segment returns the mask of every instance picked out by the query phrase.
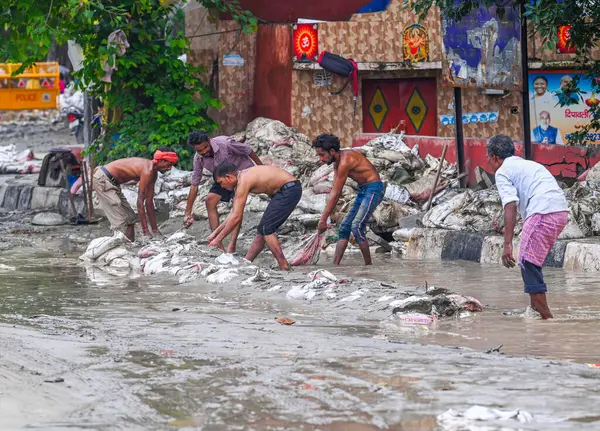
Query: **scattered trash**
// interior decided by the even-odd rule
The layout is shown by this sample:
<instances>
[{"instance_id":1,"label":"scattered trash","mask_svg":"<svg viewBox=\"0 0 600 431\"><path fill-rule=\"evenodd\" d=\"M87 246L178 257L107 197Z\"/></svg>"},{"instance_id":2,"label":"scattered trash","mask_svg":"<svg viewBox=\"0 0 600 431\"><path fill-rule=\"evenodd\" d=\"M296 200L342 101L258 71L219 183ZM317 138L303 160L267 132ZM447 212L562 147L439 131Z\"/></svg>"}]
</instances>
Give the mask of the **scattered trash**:
<instances>
[{"instance_id":1,"label":"scattered trash","mask_svg":"<svg viewBox=\"0 0 600 431\"><path fill-rule=\"evenodd\" d=\"M60 377L54 377L56 378L52 378L46 379L43 381L46 383L62 383L65 381L64 378Z\"/></svg>"},{"instance_id":2,"label":"scattered trash","mask_svg":"<svg viewBox=\"0 0 600 431\"><path fill-rule=\"evenodd\" d=\"M278 318L275 318L275 319L279 324L283 325L290 326L296 323L296 321L291 318L287 317L282 317Z\"/></svg>"},{"instance_id":3,"label":"scattered trash","mask_svg":"<svg viewBox=\"0 0 600 431\"><path fill-rule=\"evenodd\" d=\"M502 421L507 421L511 420L516 423L529 423L534 420L533 416L528 412L517 409L509 411L489 408L481 406L474 406L462 413L451 409L438 416L437 420L443 431L453 431L477 429L485 429L478 425L479 422Z\"/></svg>"},{"instance_id":4,"label":"scattered trash","mask_svg":"<svg viewBox=\"0 0 600 431\"><path fill-rule=\"evenodd\" d=\"M590 367L593 368L600 369L600 363L596 363L598 364L586 364Z\"/></svg>"},{"instance_id":5,"label":"scattered trash","mask_svg":"<svg viewBox=\"0 0 600 431\"><path fill-rule=\"evenodd\" d=\"M500 353L500 349L504 346L502 344L498 346L498 347L490 349L486 351L486 354Z\"/></svg>"}]
</instances>

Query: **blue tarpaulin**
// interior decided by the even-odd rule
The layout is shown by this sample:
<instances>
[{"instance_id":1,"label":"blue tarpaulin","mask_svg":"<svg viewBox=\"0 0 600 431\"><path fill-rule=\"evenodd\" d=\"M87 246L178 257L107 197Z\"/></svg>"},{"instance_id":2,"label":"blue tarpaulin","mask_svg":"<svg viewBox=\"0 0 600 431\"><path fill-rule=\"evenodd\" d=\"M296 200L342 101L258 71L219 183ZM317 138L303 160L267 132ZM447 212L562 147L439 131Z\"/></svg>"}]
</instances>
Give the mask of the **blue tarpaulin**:
<instances>
[{"instance_id":1,"label":"blue tarpaulin","mask_svg":"<svg viewBox=\"0 0 600 431\"><path fill-rule=\"evenodd\" d=\"M365 13L380 12L386 10L391 0L373 0L372 2L363 7L359 9L357 13Z\"/></svg>"}]
</instances>

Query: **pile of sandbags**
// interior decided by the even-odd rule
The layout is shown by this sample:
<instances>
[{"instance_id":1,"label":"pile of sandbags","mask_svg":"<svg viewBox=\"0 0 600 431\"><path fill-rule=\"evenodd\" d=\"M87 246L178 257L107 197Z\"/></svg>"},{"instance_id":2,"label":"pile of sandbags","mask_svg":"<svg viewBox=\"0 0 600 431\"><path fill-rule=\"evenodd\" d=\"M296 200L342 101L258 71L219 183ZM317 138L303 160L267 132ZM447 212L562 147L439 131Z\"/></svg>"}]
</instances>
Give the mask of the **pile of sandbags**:
<instances>
[{"instance_id":1,"label":"pile of sandbags","mask_svg":"<svg viewBox=\"0 0 600 431\"><path fill-rule=\"evenodd\" d=\"M39 173L42 165L42 160L36 160L33 151L29 149L19 152L16 150L16 146L13 144L4 146L0 146L0 174L24 174Z\"/></svg>"},{"instance_id":2,"label":"pile of sandbags","mask_svg":"<svg viewBox=\"0 0 600 431\"><path fill-rule=\"evenodd\" d=\"M422 222L424 227L435 228L441 228L460 231L478 232L487 233L501 229L503 218L503 210L499 194L495 188L477 191L467 190L464 192L456 194L444 202L435 206L424 215Z\"/></svg>"},{"instance_id":3,"label":"pile of sandbags","mask_svg":"<svg viewBox=\"0 0 600 431\"><path fill-rule=\"evenodd\" d=\"M93 280L107 280L109 276L125 276L134 277L159 275L176 278L179 284L186 283L201 278L212 284L225 284L235 279L245 286L265 281L270 277L267 271L233 255L224 253L214 248L200 245L195 238L183 232L177 232L166 239L149 241L140 247L128 241L120 231L111 236L94 239L80 259ZM285 252L291 256L291 251Z\"/></svg>"}]
</instances>

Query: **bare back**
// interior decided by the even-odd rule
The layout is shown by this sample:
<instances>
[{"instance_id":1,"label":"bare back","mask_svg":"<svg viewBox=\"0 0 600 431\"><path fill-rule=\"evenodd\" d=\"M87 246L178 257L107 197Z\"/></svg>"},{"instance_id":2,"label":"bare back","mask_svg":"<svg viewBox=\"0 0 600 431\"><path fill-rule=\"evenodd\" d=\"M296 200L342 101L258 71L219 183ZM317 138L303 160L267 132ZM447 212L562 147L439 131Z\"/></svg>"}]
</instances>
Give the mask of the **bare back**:
<instances>
[{"instance_id":1,"label":"bare back","mask_svg":"<svg viewBox=\"0 0 600 431\"><path fill-rule=\"evenodd\" d=\"M256 166L240 171L237 188L240 192L242 188L250 193L257 194L265 194L272 196L285 184L296 180L295 177L283 169L272 166L263 165L261 166Z\"/></svg>"},{"instance_id":2,"label":"bare back","mask_svg":"<svg viewBox=\"0 0 600 431\"><path fill-rule=\"evenodd\" d=\"M340 163L335 165L336 171L340 165L344 164L348 169L348 176L354 180L360 185L381 181L379 174L373 164L369 161L367 157L360 152L355 150L345 149L340 151Z\"/></svg>"},{"instance_id":3,"label":"bare back","mask_svg":"<svg viewBox=\"0 0 600 431\"><path fill-rule=\"evenodd\" d=\"M153 163L151 160L142 158L127 158L114 161L104 166L113 177L120 185L132 181L138 182L144 174L149 175L153 175Z\"/></svg>"}]
</instances>

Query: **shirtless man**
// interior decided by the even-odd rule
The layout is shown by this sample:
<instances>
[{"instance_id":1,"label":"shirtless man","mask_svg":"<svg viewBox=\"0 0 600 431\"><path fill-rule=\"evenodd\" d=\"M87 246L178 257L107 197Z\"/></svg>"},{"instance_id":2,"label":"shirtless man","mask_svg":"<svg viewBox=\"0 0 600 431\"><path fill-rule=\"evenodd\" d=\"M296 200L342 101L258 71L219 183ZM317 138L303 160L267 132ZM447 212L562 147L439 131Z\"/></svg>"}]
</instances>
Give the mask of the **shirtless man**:
<instances>
[{"instance_id":1,"label":"shirtless man","mask_svg":"<svg viewBox=\"0 0 600 431\"><path fill-rule=\"evenodd\" d=\"M178 155L168 148L161 148L155 152L153 160L141 158L127 158L114 161L105 166L98 167L94 172L93 190L97 193L100 207L105 213L111 224L111 229L124 232L127 238L133 242L135 238L134 224L138 218L122 193L120 185L129 182L139 182L139 187L137 205L138 213L144 235L148 237L152 236L148 228L146 217L148 217L153 233L160 234L156 221L154 202L154 188L158 172L167 172L178 162Z\"/></svg>"},{"instance_id":2,"label":"shirtless man","mask_svg":"<svg viewBox=\"0 0 600 431\"><path fill-rule=\"evenodd\" d=\"M327 230L327 222L341 195L343 187L349 177L356 181L360 187L353 206L342 223L339 230L339 240L335 251L334 264L339 265L347 247L351 233L352 233L361 251L366 265L372 264L368 242L366 238L366 225L376 208L383 200L385 188L376 169L368 159L360 152L351 150L340 150L340 140L336 135L322 134L315 139L312 145L320 159L322 163L334 164L334 182L327 206L321 217L317 230L321 233Z\"/></svg>"},{"instance_id":3,"label":"shirtless man","mask_svg":"<svg viewBox=\"0 0 600 431\"><path fill-rule=\"evenodd\" d=\"M258 194L266 194L272 198L258 226L258 233L249 250L246 257L247 261L253 261L263 249L266 244L273 254L282 270L289 270L289 264L282 252L281 247L275 232L285 222L296 207L302 196L302 188L300 182L285 170L272 166L256 166L241 171L233 164L224 163L217 167L213 174L214 180L227 190L235 190L234 202L232 211L222 224L208 237L209 245L219 247L223 239L241 225L245 205L249 193Z\"/></svg>"}]
</instances>

